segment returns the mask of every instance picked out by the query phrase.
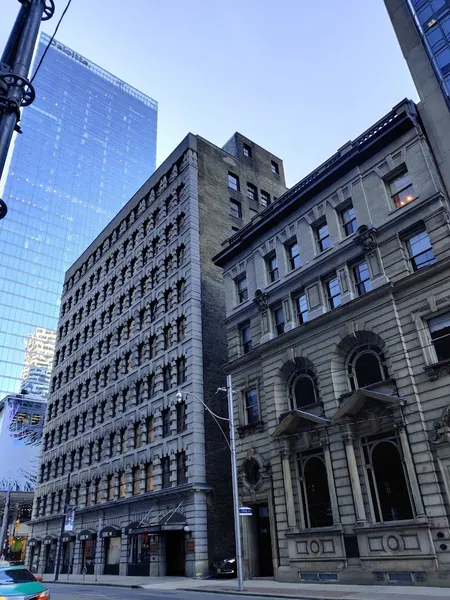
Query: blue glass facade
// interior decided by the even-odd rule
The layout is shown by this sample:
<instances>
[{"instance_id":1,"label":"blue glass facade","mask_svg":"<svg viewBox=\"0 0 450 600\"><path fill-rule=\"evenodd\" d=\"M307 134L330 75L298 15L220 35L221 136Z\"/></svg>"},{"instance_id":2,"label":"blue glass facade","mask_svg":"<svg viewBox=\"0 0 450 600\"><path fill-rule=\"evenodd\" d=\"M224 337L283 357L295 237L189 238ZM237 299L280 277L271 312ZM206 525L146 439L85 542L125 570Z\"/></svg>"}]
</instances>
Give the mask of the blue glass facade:
<instances>
[{"instance_id":1,"label":"blue glass facade","mask_svg":"<svg viewBox=\"0 0 450 600\"><path fill-rule=\"evenodd\" d=\"M24 110L21 126L24 133L16 139L2 194L8 205L8 215L0 224L0 395L19 392L24 366L26 340L39 328L56 330L64 274L67 269L154 171L156 162L157 103L151 99L55 40L46 56L34 82L37 94L35 102ZM42 33L36 56L36 64L50 38Z\"/></svg>"},{"instance_id":2,"label":"blue glass facade","mask_svg":"<svg viewBox=\"0 0 450 600\"><path fill-rule=\"evenodd\" d=\"M408 6L413 16L425 47L432 63L443 90L448 100L450 96L450 0L406 0Z\"/></svg>"}]
</instances>

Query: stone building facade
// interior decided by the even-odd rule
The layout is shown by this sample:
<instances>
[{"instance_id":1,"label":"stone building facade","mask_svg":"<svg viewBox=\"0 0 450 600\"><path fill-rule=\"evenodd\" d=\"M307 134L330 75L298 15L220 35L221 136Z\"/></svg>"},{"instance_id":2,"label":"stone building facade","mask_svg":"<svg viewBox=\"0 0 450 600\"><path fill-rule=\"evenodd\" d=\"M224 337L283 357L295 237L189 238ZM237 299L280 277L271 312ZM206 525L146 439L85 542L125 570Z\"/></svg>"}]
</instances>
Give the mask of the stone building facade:
<instances>
[{"instance_id":1,"label":"stone building facade","mask_svg":"<svg viewBox=\"0 0 450 600\"><path fill-rule=\"evenodd\" d=\"M27 560L36 572L54 572L64 502L76 507L73 529L64 533L62 551L62 572L134 575L206 575L212 559L234 552L229 450L216 425L208 419L198 399L210 404L216 413L226 412L226 400L216 389L225 384L221 366L226 359L226 338L221 271L211 260L220 240L225 239L286 190L282 161L237 133L222 149L190 133L67 272L64 286L38 484L33 509L32 531Z\"/></svg>"},{"instance_id":2,"label":"stone building facade","mask_svg":"<svg viewBox=\"0 0 450 600\"><path fill-rule=\"evenodd\" d=\"M241 519L245 569L249 576L274 576L283 581L362 583L410 583L450 585L449 491L450 487L450 245L449 202L429 144L412 102L404 101L370 129L345 146L229 240L214 262L223 268L226 299L229 358L226 369L232 375L239 436L240 503L253 509L253 516Z\"/></svg>"}]
</instances>

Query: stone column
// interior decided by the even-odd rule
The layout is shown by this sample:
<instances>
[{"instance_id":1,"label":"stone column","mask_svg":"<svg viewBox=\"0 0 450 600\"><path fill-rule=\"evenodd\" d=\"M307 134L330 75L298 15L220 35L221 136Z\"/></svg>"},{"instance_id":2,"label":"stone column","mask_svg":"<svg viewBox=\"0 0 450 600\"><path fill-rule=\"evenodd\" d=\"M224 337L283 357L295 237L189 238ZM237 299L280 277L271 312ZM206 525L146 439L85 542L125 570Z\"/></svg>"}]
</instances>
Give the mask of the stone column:
<instances>
[{"instance_id":1,"label":"stone column","mask_svg":"<svg viewBox=\"0 0 450 600\"><path fill-rule=\"evenodd\" d=\"M332 465L331 455L328 441L323 444L325 462L327 475L328 485L333 518L333 524L336 525L340 524L340 517L335 486L334 475Z\"/></svg>"},{"instance_id":2,"label":"stone column","mask_svg":"<svg viewBox=\"0 0 450 600\"><path fill-rule=\"evenodd\" d=\"M285 495L288 529L297 529L294 500L291 474L290 461L289 459L290 455L288 443L284 447L280 453L282 462L282 467Z\"/></svg>"},{"instance_id":3,"label":"stone column","mask_svg":"<svg viewBox=\"0 0 450 600\"><path fill-rule=\"evenodd\" d=\"M354 435L349 433L344 436L345 447L349 472L353 496L355 505L357 521L359 523L366 523L367 521L359 476L356 460L354 446Z\"/></svg>"},{"instance_id":4,"label":"stone column","mask_svg":"<svg viewBox=\"0 0 450 600\"><path fill-rule=\"evenodd\" d=\"M400 440L403 458L411 488L411 492L415 509L416 517L420 519L427 519L418 481L410 448L405 423L397 423L396 427L399 433Z\"/></svg>"}]
</instances>

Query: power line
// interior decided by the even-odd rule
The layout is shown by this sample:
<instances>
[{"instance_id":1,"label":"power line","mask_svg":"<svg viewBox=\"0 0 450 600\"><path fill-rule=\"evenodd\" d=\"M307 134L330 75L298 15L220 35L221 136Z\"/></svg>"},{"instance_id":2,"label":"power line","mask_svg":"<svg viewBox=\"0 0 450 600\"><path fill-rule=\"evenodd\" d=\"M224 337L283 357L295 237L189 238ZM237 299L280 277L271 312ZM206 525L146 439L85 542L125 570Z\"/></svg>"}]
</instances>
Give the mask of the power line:
<instances>
[{"instance_id":1,"label":"power line","mask_svg":"<svg viewBox=\"0 0 450 600\"><path fill-rule=\"evenodd\" d=\"M39 70L48 51L50 47L66 13L72 1L73 0L68 0L67 4L60 18L50 39L37 66L35 71L29 83L33 82Z\"/></svg>"}]
</instances>

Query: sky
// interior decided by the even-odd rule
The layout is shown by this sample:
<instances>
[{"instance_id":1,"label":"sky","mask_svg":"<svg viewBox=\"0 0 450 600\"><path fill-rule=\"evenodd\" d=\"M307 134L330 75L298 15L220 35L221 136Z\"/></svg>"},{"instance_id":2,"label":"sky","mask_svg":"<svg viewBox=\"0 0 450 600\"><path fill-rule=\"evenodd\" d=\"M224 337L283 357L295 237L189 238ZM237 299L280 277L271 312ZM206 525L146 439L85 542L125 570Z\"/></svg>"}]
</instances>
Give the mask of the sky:
<instances>
[{"instance_id":1,"label":"sky","mask_svg":"<svg viewBox=\"0 0 450 600\"><path fill-rule=\"evenodd\" d=\"M201 135L221 147L237 130L283 160L288 187L293 185L324 161L348 141L358 136L406 97L417 101L418 97L400 50L382 0L172 0L168 3L161 0L73 0L56 36L58 40L158 101L159 105L158 141L158 165L164 160L188 132ZM19 8L18 0L1 0L0 45L2 49ZM43 31L51 35L67 0L55 0L57 11L54 17L43 24Z\"/></svg>"}]
</instances>

